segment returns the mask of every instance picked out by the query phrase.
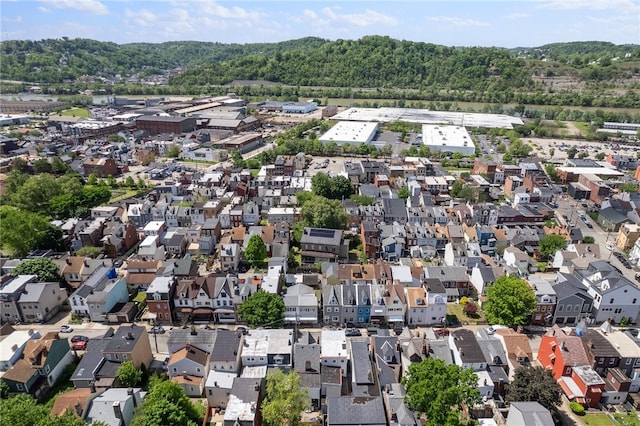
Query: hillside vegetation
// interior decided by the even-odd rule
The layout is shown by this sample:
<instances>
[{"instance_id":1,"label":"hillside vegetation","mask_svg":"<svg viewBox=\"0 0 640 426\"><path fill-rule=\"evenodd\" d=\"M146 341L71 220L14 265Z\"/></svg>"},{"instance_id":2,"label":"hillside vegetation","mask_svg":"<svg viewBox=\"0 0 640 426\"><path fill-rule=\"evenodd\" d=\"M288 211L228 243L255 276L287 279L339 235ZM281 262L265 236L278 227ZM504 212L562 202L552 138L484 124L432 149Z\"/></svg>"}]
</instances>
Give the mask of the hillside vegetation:
<instances>
[{"instance_id":1,"label":"hillside vegetation","mask_svg":"<svg viewBox=\"0 0 640 426\"><path fill-rule=\"evenodd\" d=\"M356 40L330 41L311 37L283 42L245 45L197 42L143 43L119 45L84 39L52 39L37 41L9 41L0 43L0 73L5 80L24 82L2 87L5 93L24 90L28 81L43 85L43 93L69 93L69 83L78 91L87 90L100 93L125 95L142 94L146 95L224 93L230 89L246 97L271 97L293 99L300 97L348 97L353 89L360 98L530 104L534 105L633 108L640 108L640 46L593 42L557 43L534 48L505 49L493 47L450 47L421 42L403 41L381 36L369 36ZM148 76L164 73L168 70L174 71L167 85L150 85L135 83ZM124 80L134 75L133 83Z\"/></svg>"}]
</instances>

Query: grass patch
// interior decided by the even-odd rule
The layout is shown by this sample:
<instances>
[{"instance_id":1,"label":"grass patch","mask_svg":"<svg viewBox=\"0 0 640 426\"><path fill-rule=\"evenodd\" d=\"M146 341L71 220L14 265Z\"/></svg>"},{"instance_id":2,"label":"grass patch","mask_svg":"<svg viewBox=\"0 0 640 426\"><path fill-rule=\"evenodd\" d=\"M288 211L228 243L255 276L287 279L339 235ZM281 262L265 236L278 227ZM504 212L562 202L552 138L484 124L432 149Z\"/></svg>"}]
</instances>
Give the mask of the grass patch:
<instances>
[{"instance_id":1,"label":"grass patch","mask_svg":"<svg viewBox=\"0 0 640 426\"><path fill-rule=\"evenodd\" d=\"M108 203L111 203L134 197L142 193L144 191L140 191L136 189L128 189L124 190L120 189L115 189L117 190L112 190L112 196Z\"/></svg>"},{"instance_id":2,"label":"grass patch","mask_svg":"<svg viewBox=\"0 0 640 426\"><path fill-rule=\"evenodd\" d=\"M66 110L65 110L60 113L60 115L64 116L83 117L87 118L91 118L91 114L87 108L74 108Z\"/></svg>"},{"instance_id":3,"label":"grass patch","mask_svg":"<svg viewBox=\"0 0 640 426\"><path fill-rule=\"evenodd\" d=\"M607 414L586 414L582 419L586 425L591 426L615 426Z\"/></svg>"},{"instance_id":4,"label":"grass patch","mask_svg":"<svg viewBox=\"0 0 640 426\"><path fill-rule=\"evenodd\" d=\"M637 416L637 412L629 412L631 413L624 414L618 413L614 414L614 417L618 423L622 426L640 426L640 421Z\"/></svg>"},{"instance_id":5,"label":"grass patch","mask_svg":"<svg viewBox=\"0 0 640 426\"><path fill-rule=\"evenodd\" d=\"M469 317L463 310L463 305L456 303L447 303L447 316L453 316L457 317L457 320L463 324L474 324L474 325L486 323L486 319L479 305L475 317Z\"/></svg>"}]
</instances>

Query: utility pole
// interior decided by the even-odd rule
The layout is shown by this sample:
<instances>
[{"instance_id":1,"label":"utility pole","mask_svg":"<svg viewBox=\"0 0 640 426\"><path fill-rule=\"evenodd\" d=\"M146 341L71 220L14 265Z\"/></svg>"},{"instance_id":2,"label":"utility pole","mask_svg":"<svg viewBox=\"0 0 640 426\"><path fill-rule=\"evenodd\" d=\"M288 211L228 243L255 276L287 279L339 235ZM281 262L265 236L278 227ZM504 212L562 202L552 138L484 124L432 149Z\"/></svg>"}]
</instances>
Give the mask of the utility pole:
<instances>
[{"instance_id":1,"label":"utility pole","mask_svg":"<svg viewBox=\"0 0 640 426\"><path fill-rule=\"evenodd\" d=\"M156 353L159 353L157 338L157 330L155 327L157 326L157 322L155 316L153 319L153 327L154 334L153 332L154 338Z\"/></svg>"}]
</instances>

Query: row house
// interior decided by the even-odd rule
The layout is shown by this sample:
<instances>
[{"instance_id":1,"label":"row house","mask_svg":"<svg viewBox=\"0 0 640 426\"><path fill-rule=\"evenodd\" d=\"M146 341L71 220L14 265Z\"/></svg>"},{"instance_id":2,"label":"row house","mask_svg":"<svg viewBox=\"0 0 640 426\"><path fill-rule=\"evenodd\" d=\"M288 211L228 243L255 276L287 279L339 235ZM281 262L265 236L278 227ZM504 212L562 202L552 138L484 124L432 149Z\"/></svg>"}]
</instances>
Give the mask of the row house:
<instances>
[{"instance_id":1,"label":"row house","mask_svg":"<svg viewBox=\"0 0 640 426\"><path fill-rule=\"evenodd\" d=\"M577 276L587 288L587 292L593 298L592 319L597 323L611 320L618 323L624 319L631 320L628 322L637 323L640 313L640 289L633 283L625 277L609 263L605 261L596 261L589 264L588 269L576 271Z\"/></svg>"},{"instance_id":2,"label":"row house","mask_svg":"<svg viewBox=\"0 0 640 426\"><path fill-rule=\"evenodd\" d=\"M73 292L69 298L72 313L82 317L87 316L93 321L105 321L108 313L119 303L126 303L128 300L128 294L127 283L123 277L119 278L114 268L105 266L95 271L93 275L81 285L78 289Z\"/></svg>"},{"instance_id":3,"label":"row house","mask_svg":"<svg viewBox=\"0 0 640 426\"><path fill-rule=\"evenodd\" d=\"M234 300L234 293L239 289L238 278L230 275L224 276L209 275L204 277L199 276L192 279L185 279L178 282L173 301L176 319L184 321L190 319L212 321L216 323L236 323L236 304Z\"/></svg>"},{"instance_id":4,"label":"row house","mask_svg":"<svg viewBox=\"0 0 640 426\"><path fill-rule=\"evenodd\" d=\"M536 301L536 305L531 317L531 324L536 325L550 325L551 323L556 306L557 298L555 291L552 284L542 279L528 279L529 283L535 293Z\"/></svg>"},{"instance_id":5,"label":"row house","mask_svg":"<svg viewBox=\"0 0 640 426\"><path fill-rule=\"evenodd\" d=\"M66 291L60 287L58 283L48 282L39 282L36 275L18 275L6 283L0 290L0 301L2 304L2 321L12 323L41 323L47 321L57 313L67 297Z\"/></svg>"},{"instance_id":6,"label":"row house","mask_svg":"<svg viewBox=\"0 0 640 426\"><path fill-rule=\"evenodd\" d=\"M304 228L302 237L300 242L301 246L302 264L314 265L318 262L322 262L327 261L336 263L348 259L348 241L344 239L343 231L339 230L319 228Z\"/></svg>"},{"instance_id":7,"label":"row house","mask_svg":"<svg viewBox=\"0 0 640 426\"><path fill-rule=\"evenodd\" d=\"M425 278L431 278L439 280L446 290L447 298L449 302L457 301L459 297L467 295L469 293L470 281L465 267L459 266L444 267L438 266L424 267L425 273Z\"/></svg>"},{"instance_id":8,"label":"row house","mask_svg":"<svg viewBox=\"0 0 640 426\"><path fill-rule=\"evenodd\" d=\"M145 291L154 279L162 264L162 262L158 260L134 259L129 259L126 263L126 269L125 280L129 286Z\"/></svg>"},{"instance_id":9,"label":"row house","mask_svg":"<svg viewBox=\"0 0 640 426\"><path fill-rule=\"evenodd\" d=\"M446 315L446 294L435 293L434 291L429 291L424 287L406 288L407 304L407 325L412 326L423 326L441 324L443 319Z\"/></svg>"},{"instance_id":10,"label":"row house","mask_svg":"<svg viewBox=\"0 0 640 426\"><path fill-rule=\"evenodd\" d=\"M174 296L177 280L175 276L159 276L154 279L146 290L146 304L150 312L155 315L155 319L160 323L166 322L170 323L174 320L173 309Z\"/></svg>"}]
</instances>

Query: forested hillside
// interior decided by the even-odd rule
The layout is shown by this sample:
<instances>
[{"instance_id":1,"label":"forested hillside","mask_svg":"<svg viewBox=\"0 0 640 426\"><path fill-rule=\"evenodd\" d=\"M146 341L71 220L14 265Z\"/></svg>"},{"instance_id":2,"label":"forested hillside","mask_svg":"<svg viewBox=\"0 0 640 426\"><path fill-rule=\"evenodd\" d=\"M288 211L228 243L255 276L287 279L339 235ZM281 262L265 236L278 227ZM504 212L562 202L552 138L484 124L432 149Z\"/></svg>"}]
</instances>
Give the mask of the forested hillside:
<instances>
[{"instance_id":1,"label":"forested hillside","mask_svg":"<svg viewBox=\"0 0 640 426\"><path fill-rule=\"evenodd\" d=\"M87 39L49 39L37 41L5 41L0 43L0 75L6 80L46 83L60 83L64 80L74 80L84 75L110 77L115 75L128 76L135 74L150 75L178 67L188 67L199 64L215 63L257 53L272 55L277 52L314 49L328 42L318 38L309 37L278 43L242 44L229 44L189 41L183 42L169 42L157 44L141 43L119 45Z\"/></svg>"}]
</instances>

